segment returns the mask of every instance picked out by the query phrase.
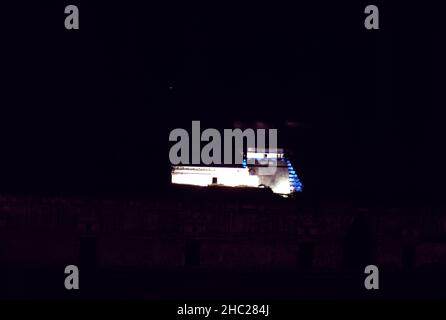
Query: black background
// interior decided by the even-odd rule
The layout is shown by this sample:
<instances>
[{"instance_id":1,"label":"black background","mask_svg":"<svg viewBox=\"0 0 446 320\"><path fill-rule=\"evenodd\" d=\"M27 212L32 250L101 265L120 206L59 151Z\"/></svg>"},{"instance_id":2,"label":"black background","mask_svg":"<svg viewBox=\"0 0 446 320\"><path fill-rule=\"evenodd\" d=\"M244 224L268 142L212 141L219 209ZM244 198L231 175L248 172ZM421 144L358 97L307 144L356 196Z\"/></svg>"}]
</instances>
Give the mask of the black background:
<instances>
[{"instance_id":1,"label":"black background","mask_svg":"<svg viewBox=\"0 0 446 320\"><path fill-rule=\"evenodd\" d=\"M443 145L445 111L441 99L443 89L441 19L435 16L436 9L426 4L410 5L406 3L374 1L380 10L380 30L365 30L364 25L366 2L311 1L288 3L251 4L150 2L36 1L3 6L3 76L0 125L0 187L3 192L65 192L74 193L107 191L124 192L160 190L170 182L169 144L168 137L170 130L180 127L190 130L192 120L201 120L202 127L231 128L234 120L267 120L279 127L279 138L295 155L295 163L308 193L421 194L443 195L445 177ZM80 11L80 30L66 30L64 9L67 4L76 4ZM283 129L286 120L298 122L298 127L292 130Z\"/></svg>"}]
</instances>

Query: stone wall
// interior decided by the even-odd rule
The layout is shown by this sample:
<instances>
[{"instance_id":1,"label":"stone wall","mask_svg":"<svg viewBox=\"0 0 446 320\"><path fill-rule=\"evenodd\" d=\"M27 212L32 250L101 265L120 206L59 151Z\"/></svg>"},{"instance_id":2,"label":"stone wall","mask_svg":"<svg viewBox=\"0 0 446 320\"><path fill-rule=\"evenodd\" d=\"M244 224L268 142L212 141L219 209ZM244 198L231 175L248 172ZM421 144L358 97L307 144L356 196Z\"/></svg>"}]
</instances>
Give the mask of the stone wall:
<instances>
[{"instance_id":1,"label":"stone wall","mask_svg":"<svg viewBox=\"0 0 446 320\"><path fill-rule=\"evenodd\" d=\"M389 207L359 208L353 205L325 204L305 206L288 199L278 201L246 200L228 201L200 200L133 200L89 199L62 197L29 197L1 196L0 201L0 261L5 264L17 265L22 264L46 265L84 262L100 266L161 267L180 267L186 265L204 268L294 268L331 269L347 268L356 262L365 262L391 268L414 268L426 265L446 264L446 207L421 207L408 209Z\"/></svg>"}]
</instances>

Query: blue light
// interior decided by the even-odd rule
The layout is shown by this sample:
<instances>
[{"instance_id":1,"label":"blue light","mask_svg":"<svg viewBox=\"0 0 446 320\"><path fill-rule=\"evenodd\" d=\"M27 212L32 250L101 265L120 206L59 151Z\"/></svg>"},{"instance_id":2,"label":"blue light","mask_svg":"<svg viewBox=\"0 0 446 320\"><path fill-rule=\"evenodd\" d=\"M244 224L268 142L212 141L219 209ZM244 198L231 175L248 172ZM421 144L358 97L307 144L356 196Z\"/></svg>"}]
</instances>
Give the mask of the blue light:
<instances>
[{"instance_id":1,"label":"blue light","mask_svg":"<svg viewBox=\"0 0 446 320\"><path fill-rule=\"evenodd\" d=\"M302 192L303 185L298 177L298 176L295 170L291 164L290 160L286 159L288 169L290 186L290 191L293 192Z\"/></svg>"}]
</instances>

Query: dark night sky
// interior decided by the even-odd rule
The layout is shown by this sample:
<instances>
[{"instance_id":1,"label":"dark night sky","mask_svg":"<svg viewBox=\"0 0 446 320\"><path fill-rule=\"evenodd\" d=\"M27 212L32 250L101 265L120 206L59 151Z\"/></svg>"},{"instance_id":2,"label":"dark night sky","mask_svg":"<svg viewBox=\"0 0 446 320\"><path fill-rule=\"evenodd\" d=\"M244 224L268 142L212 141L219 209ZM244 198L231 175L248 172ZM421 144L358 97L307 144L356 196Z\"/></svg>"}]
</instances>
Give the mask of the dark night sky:
<instances>
[{"instance_id":1,"label":"dark night sky","mask_svg":"<svg viewBox=\"0 0 446 320\"><path fill-rule=\"evenodd\" d=\"M23 3L9 10L5 40L6 84L2 95L0 187L5 191L149 190L169 182L168 135L171 129L178 127L190 128L192 120L200 120L209 127L230 128L234 120L265 120L280 124L287 120L298 121L302 126L286 134L279 126L279 135L294 151L299 171L308 190L314 192L333 190L337 192L421 192L444 191L443 118L445 114L440 101L443 74L436 63L441 59L440 38L432 23L429 8L419 8L376 2L381 11L381 31L366 31L363 25L365 2L346 3L313 1L296 5L242 6L175 4L165 5L79 1L80 31L66 31L63 26L65 4L48 1L35 1L28 7Z\"/></svg>"}]
</instances>

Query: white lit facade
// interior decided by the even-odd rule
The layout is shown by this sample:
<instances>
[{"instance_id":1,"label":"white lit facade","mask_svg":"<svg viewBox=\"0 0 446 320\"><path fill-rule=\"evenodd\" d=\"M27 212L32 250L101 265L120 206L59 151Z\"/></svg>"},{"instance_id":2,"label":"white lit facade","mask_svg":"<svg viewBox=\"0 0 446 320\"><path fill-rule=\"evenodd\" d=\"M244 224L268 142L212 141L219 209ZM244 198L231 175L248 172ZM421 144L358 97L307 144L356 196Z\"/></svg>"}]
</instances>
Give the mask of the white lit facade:
<instances>
[{"instance_id":1,"label":"white lit facade","mask_svg":"<svg viewBox=\"0 0 446 320\"><path fill-rule=\"evenodd\" d=\"M276 152L260 152L261 150L248 149L247 153L243 160L243 164L239 166L235 165L230 167L226 166L204 166L182 165L173 166L171 179L172 183L188 185L203 186L218 185L232 187L269 187L273 192L278 194L287 195L293 192L302 192L302 185L290 161L285 158L281 149ZM275 168L270 172L273 174L264 174L270 170L263 170L268 162L274 164Z\"/></svg>"}]
</instances>

